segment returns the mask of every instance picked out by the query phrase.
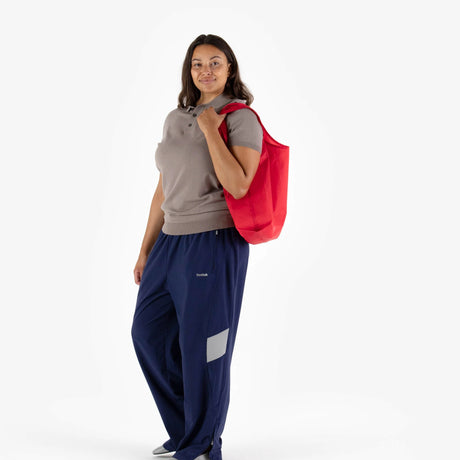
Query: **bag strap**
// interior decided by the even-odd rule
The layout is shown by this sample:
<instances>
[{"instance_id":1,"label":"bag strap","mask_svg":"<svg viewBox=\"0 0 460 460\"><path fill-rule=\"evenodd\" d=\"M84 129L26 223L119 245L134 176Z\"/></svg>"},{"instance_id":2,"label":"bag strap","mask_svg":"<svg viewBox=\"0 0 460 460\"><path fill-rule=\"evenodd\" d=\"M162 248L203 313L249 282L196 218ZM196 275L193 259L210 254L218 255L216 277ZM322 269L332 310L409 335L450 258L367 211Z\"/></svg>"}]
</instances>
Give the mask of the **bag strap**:
<instances>
[{"instance_id":1,"label":"bag strap","mask_svg":"<svg viewBox=\"0 0 460 460\"><path fill-rule=\"evenodd\" d=\"M255 110L247 105L243 103L232 102L227 104L220 110L219 114L228 113L234 112L234 111L242 109L249 109L256 115L259 122L263 130L264 134L264 139L266 140L268 139L273 145L284 147L289 147L280 143L274 139L268 132L265 128L261 121L259 116ZM227 142L228 136L228 132L226 122L224 125L225 117L223 121L219 127L219 131L223 135L225 143Z\"/></svg>"}]
</instances>

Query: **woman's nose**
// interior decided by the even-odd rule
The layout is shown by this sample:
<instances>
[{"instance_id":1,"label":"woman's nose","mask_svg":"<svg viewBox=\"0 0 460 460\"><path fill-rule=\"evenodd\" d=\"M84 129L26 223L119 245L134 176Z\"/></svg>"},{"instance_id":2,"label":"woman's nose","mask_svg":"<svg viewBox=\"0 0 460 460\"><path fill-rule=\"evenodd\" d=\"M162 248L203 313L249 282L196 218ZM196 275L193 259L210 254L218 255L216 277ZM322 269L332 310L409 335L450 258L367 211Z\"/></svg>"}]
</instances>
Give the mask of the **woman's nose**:
<instances>
[{"instance_id":1,"label":"woman's nose","mask_svg":"<svg viewBox=\"0 0 460 460\"><path fill-rule=\"evenodd\" d=\"M210 73L211 71L211 67L210 63L209 65L205 65L204 63L202 71L205 73Z\"/></svg>"}]
</instances>

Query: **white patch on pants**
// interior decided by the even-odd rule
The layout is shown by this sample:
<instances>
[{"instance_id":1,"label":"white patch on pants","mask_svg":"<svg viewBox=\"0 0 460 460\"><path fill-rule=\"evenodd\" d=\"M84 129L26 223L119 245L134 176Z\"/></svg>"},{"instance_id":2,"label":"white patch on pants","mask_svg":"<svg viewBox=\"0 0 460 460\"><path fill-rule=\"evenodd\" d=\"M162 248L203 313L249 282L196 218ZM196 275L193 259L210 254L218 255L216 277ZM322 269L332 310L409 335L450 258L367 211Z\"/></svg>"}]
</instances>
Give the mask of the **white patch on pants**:
<instances>
[{"instance_id":1,"label":"white patch on pants","mask_svg":"<svg viewBox=\"0 0 460 460\"><path fill-rule=\"evenodd\" d=\"M207 362L214 360L224 355L226 351L228 336L229 328L228 328L214 335L207 338Z\"/></svg>"}]
</instances>

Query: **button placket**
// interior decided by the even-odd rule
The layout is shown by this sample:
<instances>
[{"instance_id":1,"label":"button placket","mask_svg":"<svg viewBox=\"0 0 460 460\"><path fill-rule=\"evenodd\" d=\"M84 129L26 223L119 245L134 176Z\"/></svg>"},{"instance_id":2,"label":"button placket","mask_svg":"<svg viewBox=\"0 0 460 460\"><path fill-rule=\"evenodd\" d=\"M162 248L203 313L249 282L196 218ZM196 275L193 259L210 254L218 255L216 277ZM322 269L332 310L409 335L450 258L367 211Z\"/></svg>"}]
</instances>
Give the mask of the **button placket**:
<instances>
[{"instance_id":1,"label":"button placket","mask_svg":"<svg viewBox=\"0 0 460 460\"><path fill-rule=\"evenodd\" d=\"M198 114L195 112L193 112L192 115L194 118L197 117ZM190 128L193 124L194 123L189 123L188 125Z\"/></svg>"}]
</instances>

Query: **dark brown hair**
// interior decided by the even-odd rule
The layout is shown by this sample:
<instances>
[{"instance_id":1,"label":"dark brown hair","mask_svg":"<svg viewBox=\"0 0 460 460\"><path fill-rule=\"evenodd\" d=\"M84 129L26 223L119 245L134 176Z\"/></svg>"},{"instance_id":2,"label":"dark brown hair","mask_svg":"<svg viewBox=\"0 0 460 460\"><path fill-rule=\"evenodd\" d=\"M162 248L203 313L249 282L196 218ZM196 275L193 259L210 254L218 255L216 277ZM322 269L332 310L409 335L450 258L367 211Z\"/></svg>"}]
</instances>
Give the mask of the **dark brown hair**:
<instances>
[{"instance_id":1,"label":"dark brown hair","mask_svg":"<svg viewBox=\"0 0 460 460\"><path fill-rule=\"evenodd\" d=\"M216 35L210 34L201 34L191 43L186 53L182 69L182 89L178 97L178 108L184 108L189 105L195 106L201 95L200 91L194 84L191 74L191 61L195 47L202 44L209 44L214 46L224 53L230 65L230 74L227 80L223 93L232 98L244 99L249 107L254 99L253 95L241 80L239 72L238 62L232 50L225 40Z\"/></svg>"}]
</instances>

